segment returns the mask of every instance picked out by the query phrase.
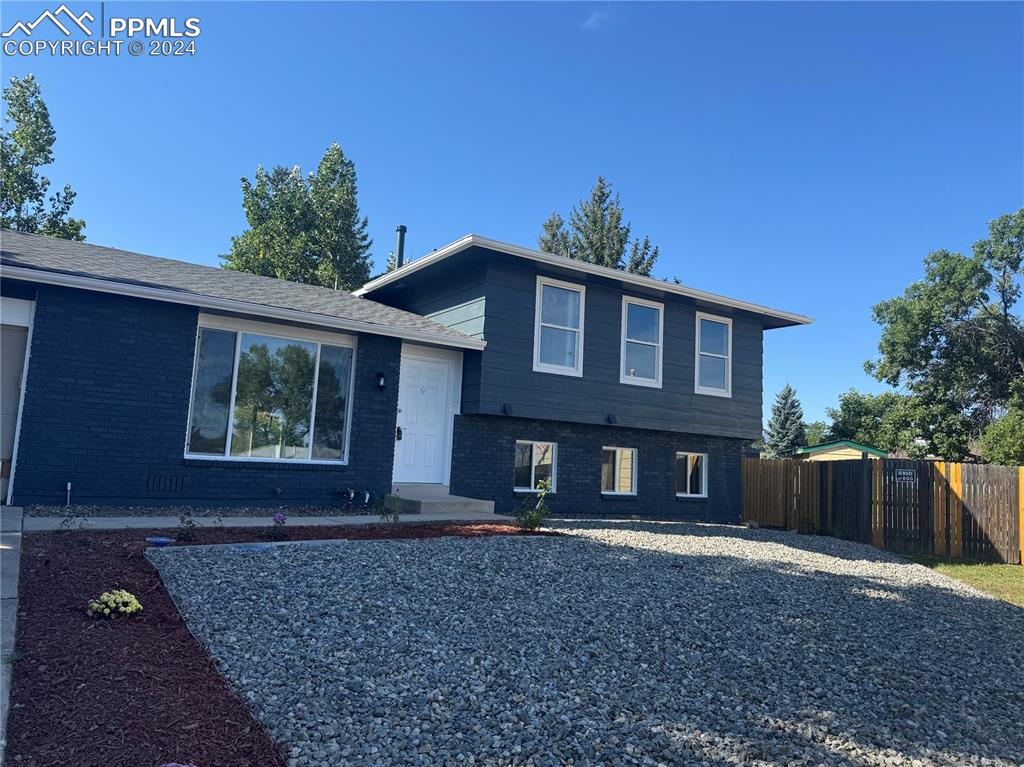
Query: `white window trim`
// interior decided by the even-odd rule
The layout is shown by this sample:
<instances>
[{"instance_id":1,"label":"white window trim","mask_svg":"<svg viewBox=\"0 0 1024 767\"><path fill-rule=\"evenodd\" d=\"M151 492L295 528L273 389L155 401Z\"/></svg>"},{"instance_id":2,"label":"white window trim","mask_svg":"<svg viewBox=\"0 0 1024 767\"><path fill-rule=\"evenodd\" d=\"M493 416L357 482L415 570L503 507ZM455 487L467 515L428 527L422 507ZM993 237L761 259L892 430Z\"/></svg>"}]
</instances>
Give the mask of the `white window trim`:
<instances>
[{"instance_id":1,"label":"white window trim","mask_svg":"<svg viewBox=\"0 0 1024 767\"><path fill-rule=\"evenodd\" d=\"M185 431L184 458L191 460L238 463L263 463L293 465L318 465L343 466L348 464L350 452L353 403L356 374L357 340L355 336L220 316L201 313L197 324L191 386ZM352 352L352 365L346 407L345 453L341 459L315 459L233 456L229 454L234 425L234 410L237 387L238 363L242 333L253 333L286 340L310 341L317 343L310 431L310 455L312 455L312 438L315 421L316 394L319 375L320 344L350 348ZM224 455L217 455L190 453L188 448L190 435L192 408L197 371L200 331L204 328L236 333L232 377L232 386L228 412L228 423Z\"/></svg>"},{"instance_id":2,"label":"white window trim","mask_svg":"<svg viewBox=\"0 0 1024 767\"><path fill-rule=\"evenodd\" d=\"M682 457L686 457L699 456L703 458L702 467L702 483L703 493L699 494L692 494L688 492L676 492L676 498L706 499L708 496L708 482L709 462L707 453L702 453L681 451L675 453L676 463Z\"/></svg>"},{"instance_id":3,"label":"white window trim","mask_svg":"<svg viewBox=\"0 0 1024 767\"><path fill-rule=\"evenodd\" d=\"M701 312L696 312L695 329L695 377L694 381L695 393L704 395L731 398L732 390L733 327L731 318L719 316ZM700 386L700 336L702 318L727 325L727 356L710 353L705 354L726 360L726 389L722 389Z\"/></svg>"},{"instance_id":4,"label":"white window trim","mask_svg":"<svg viewBox=\"0 0 1024 767\"><path fill-rule=\"evenodd\" d=\"M552 463L551 486L550 494L554 494L557 488L558 444L555 442L551 442L543 440L524 440L516 439L515 446L528 444L531 445L531 483L535 486L530 488L516 487L513 480L513 489L515 493L527 493L536 494L540 491L536 488L535 471L536 467L535 458L535 446L538 444L550 444L552 447Z\"/></svg>"},{"instance_id":5,"label":"white window trim","mask_svg":"<svg viewBox=\"0 0 1024 767\"><path fill-rule=\"evenodd\" d=\"M602 446L602 453L607 450L615 451L615 462L614 473L617 477L619 469L619 455L618 451L629 451L633 454L631 484L632 490L628 492L601 490L601 494L605 496L637 496L637 474L638 452L636 448L621 447L615 446Z\"/></svg>"},{"instance_id":6,"label":"white window trim","mask_svg":"<svg viewBox=\"0 0 1024 767\"><path fill-rule=\"evenodd\" d=\"M585 286L578 284L565 282L542 276L538 276L536 285L533 360L533 371L576 377L582 377L583 371L584 337L585 319ZM546 323L546 326L577 333L576 363L574 367L554 365L540 362L540 346L543 286L550 286L573 291L579 293L579 328L574 328Z\"/></svg>"},{"instance_id":7,"label":"white window trim","mask_svg":"<svg viewBox=\"0 0 1024 767\"><path fill-rule=\"evenodd\" d=\"M620 353L620 383L653 388L662 388L663 349L664 345L664 304L657 302L624 295L622 299ZM658 331L659 342L655 344L650 342L627 338L628 322L628 307L631 303L657 309L659 314ZM656 373L654 379L627 376L625 372L626 346L627 342L656 347Z\"/></svg>"}]
</instances>

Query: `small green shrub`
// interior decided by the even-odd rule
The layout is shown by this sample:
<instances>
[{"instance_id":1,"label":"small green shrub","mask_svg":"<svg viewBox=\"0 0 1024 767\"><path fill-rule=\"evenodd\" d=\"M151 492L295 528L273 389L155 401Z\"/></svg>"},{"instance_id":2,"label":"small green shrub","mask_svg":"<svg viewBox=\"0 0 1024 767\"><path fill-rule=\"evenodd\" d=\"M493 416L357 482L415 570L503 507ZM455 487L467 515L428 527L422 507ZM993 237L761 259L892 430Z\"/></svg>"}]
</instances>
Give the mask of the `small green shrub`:
<instances>
[{"instance_id":1,"label":"small green shrub","mask_svg":"<svg viewBox=\"0 0 1024 767\"><path fill-rule=\"evenodd\" d=\"M181 515L179 518L179 525L176 534L176 540L183 542L190 542L194 540L196 536L196 529L200 526L190 515Z\"/></svg>"},{"instance_id":2,"label":"small green shrub","mask_svg":"<svg viewBox=\"0 0 1024 767\"><path fill-rule=\"evenodd\" d=\"M128 616L142 611L143 607L137 598L132 594L122 589L117 589L104 593L94 600L90 601L86 611L87 616L98 620L103 619L115 619Z\"/></svg>"},{"instance_id":3,"label":"small green shrub","mask_svg":"<svg viewBox=\"0 0 1024 767\"><path fill-rule=\"evenodd\" d=\"M549 479L538 482L536 495L526 498L520 511L516 516L516 525L525 530L534 531L543 526L547 518L548 510L546 497L551 491L551 481Z\"/></svg>"}]
</instances>

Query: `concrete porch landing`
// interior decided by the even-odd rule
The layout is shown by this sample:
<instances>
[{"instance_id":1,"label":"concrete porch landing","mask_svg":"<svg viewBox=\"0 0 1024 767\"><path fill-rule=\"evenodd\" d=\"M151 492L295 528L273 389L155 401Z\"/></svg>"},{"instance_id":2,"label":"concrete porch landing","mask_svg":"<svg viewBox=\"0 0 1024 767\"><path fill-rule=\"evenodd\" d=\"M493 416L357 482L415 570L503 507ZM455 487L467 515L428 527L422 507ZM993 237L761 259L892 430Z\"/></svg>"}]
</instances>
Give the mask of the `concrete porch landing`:
<instances>
[{"instance_id":1,"label":"concrete porch landing","mask_svg":"<svg viewBox=\"0 0 1024 767\"><path fill-rule=\"evenodd\" d=\"M395 510L402 514L425 515L433 515L437 514L477 516L494 514L494 502L449 494L448 487L442 485L426 484L396 484L391 495L385 499L385 505L390 509Z\"/></svg>"}]
</instances>

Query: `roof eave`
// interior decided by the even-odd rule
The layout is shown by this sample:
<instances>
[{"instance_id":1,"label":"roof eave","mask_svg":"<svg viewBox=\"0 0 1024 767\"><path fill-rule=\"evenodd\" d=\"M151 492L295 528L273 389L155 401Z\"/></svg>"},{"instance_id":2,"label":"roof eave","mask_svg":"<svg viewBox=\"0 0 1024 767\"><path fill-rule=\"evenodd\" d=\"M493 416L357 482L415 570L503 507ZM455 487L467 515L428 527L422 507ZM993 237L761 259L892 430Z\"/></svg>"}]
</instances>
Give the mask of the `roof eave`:
<instances>
[{"instance_id":1,"label":"roof eave","mask_svg":"<svg viewBox=\"0 0 1024 767\"><path fill-rule=\"evenodd\" d=\"M467 336L462 338L371 323L328 315L200 294L187 291L147 286L62 272L3 264L0 272L3 277L33 282L116 294L269 318L346 331L388 336L416 342L461 349L482 350L486 345L485 341Z\"/></svg>"},{"instance_id":2,"label":"roof eave","mask_svg":"<svg viewBox=\"0 0 1024 767\"><path fill-rule=\"evenodd\" d=\"M427 255L406 264L402 267L372 280L353 292L356 296L361 296L392 283L471 247L477 246L550 265L613 279L651 289L659 290L780 320L789 325L802 325L814 323L812 318L703 291L609 268L567 258L475 235L469 234Z\"/></svg>"}]
</instances>

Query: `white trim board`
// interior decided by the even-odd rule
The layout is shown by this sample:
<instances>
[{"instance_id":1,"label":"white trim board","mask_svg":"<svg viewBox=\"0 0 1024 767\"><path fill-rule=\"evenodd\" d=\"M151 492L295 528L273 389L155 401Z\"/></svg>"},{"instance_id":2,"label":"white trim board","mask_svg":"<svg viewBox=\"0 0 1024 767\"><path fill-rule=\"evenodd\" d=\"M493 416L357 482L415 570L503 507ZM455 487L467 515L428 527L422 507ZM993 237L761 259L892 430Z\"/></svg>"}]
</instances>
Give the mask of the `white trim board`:
<instances>
[{"instance_id":1,"label":"white trim board","mask_svg":"<svg viewBox=\"0 0 1024 767\"><path fill-rule=\"evenodd\" d=\"M812 318L676 284L534 250L469 233L460 239L373 280L353 292L356 296L363 296L376 289L393 283L424 268L472 247L477 246L561 268L604 277L621 282L724 306L770 317L797 325L814 323Z\"/></svg>"},{"instance_id":2,"label":"white trim board","mask_svg":"<svg viewBox=\"0 0 1024 767\"><path fill-rule=\"evenodd\" d=\"M22 267L3 265L3 277L38 283L54 285L187 305L295 323L392 337L449 347L482 350L486 345L485 341L468 337L461 338L439 334L393 327L300 310L288 309L234 299L220 298L182 291L131 284L96 278Z\"/></svg>"},{"instance_id":3,"label":"white trim board","mask_svg":"<svg viewBox=\"0 0 1024 767\"><path fill-rule=\"evenodd\" d=\"M27 386L27 380L32 348L35 310L36 306L35 301L28 301L29 315L27 319L28 330L21 377L17 418L15 427L14 442L12 452L10 475L8 479L7 496L4 501L7 505L11 505L14 492L20 438L22 429L22 419ZM12 300L4 298L4 302Z\"/></svg>"}]
</instances>

